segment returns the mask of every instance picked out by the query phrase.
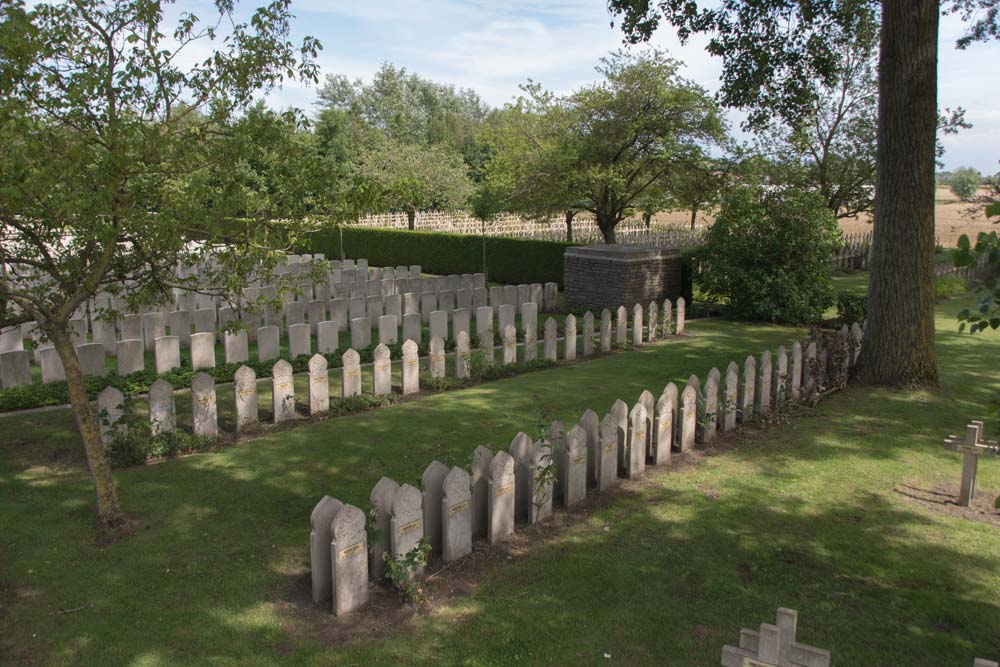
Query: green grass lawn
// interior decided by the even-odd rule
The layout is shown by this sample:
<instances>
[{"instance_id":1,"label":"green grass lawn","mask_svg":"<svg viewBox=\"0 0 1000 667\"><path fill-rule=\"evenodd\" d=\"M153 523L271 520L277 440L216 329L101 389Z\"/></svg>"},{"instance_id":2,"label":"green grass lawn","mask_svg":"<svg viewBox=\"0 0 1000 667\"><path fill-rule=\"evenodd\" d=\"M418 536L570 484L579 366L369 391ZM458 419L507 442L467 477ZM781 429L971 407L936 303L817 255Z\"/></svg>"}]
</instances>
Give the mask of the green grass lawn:
<instances>
[{"instance_id":1,"label":"green grass lawn","mask_svg":"<svg viewBox=\"0 0 1000 667\"><path fill-rule=\"evenodd\" d=\"M517 431L534 429L541 415L573 424L588 407L602 415L618 397L631 404L644 388L658 394L668 380L676 382L802 337L802 329L704 320L691 323L692 336L643 349L406 402L383 409L275 432L230 448L115 473L123 505L144 523L134 538L108 547L95 547L90 520L91 492L68 414L58 411L0 418L0 596L0 656L45 664L506 664L510 663L717 665L723 643L736 643L740 629L771 620L778 605L799 609L799 640L831 650L837 665L971 665L973 656L1000 656L1000 528L928 510L899 491L957 485L961 459L940 446L946 434L962 432L966 420L990 416L986 406L1000 379L1000 334L959 335L953 322L958 300L937 308L942 389L932 392L858 388L833 396L816 409L798 408L787 422L678 464L674 469L651 470L645 483L624 485L611 502L592 505L572 527L542 538L528 551L484 569L473 593L439 605L380 639L328 645L282 610L284 601L306 581L309 511L324 493L367 509L368 491L382 475L413 484L431 459L464 466L478 444L505 448ZM979 493L1000 493L1000 462L988 458L980 464ZM323 630L337 621L314 614ZM433 582L447 588L447 572Z\"/></svg>"}]
</instances>

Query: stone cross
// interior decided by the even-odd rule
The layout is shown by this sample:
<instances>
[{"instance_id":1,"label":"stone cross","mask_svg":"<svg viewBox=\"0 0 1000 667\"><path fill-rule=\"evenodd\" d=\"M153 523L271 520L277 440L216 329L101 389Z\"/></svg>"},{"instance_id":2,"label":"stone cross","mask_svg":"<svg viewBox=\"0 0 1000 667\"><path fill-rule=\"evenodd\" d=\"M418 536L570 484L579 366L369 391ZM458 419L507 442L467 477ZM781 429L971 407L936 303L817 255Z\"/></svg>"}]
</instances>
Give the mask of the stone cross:
<instances>
[{"instance_id":1,"label":"stone cross","mask_svg":"<svg viewBox=\"0 0 1000 667\"><path fill-rule=\"evenodd\" d=\"M439 337L432 337L430 341L429 350L429 374L432 379L440 379L445 377L446 362L443 339Z\"/></svg>"},{"instance_id":2,"label":"stone cross","mask_svg":"<svg viewBox=\"0 0 1000 667\"><path fill-rule=\"evenodd\" d=\"M1000 455L1000 443L995 441L983 442L982 435L984 425L982 421L971 421L967 426L965 437L950 435L944 442L945 448L962 453L963 458L962 474L958 506L969 507L974 499L976 487L978 464L979 457L987 454Z\"/></svg>"},{"instance_id":3,"label":"stone cross","mask_svg":"<svg viewBox=\"0 0 1000 667\"><path fill-rule=\"evenodd\" d=\"M257 380L255 371L247 366L242 366L234 373L234 392L236 415L236 428L238 433L249 427L257 424L259 417L258 407Z\"/></svg>"},{"instance_id":4,"label":"stone cross","mask_svg":"<svg viewBox=\"0 0 1000 667\"><path fill-rule=\"evenodd\" d=\"M619 428L618 419L612 413L608 413L599 424L599 458L596 468L596 484L599 491L603 492L609 489L617 483L617 475L619 440Z\"/></svg>"},{"instance_id":5,"label":"stone cross","mask_svg":"<svg viewBox=\"0 0 1000 667\"><path fill-rule=\"evenodd\" d=\"M332 593L332 570L330 545L331 541L331 526L334 518L343 506L341 502L329 496L324 496L313 509L310 519L310 561L313 603L319 604L330 598Z\"/></svg>"},{"instance_id":6,"label":"stone cross","mask_svg":"<svg viewBox=\"0 0 1000 667\"><path fill-rule=\"evenodd\" d=\"M431 545L433 553L440 555L442 551L442 521L441 510L443 482L449 471L448 467L442 463L435 460L430 463L424 471L421 477L424 534L428 539Z\"/></svg>"},{"instance_id":7,"label":"stone cross","mask_svg":"<svg viewBox=\"0 0 1000 667\"><path fill-rule=\"evenodd\" d=\"M309 403L310 415L324 413L329 411L329 376L327 359L322 354L315 354L310 359L308 364L309 376Z\"/></svg>"},{"instance_id":8,"label":"stone cross","mask_svg":"<svg viewBox=\"0 0 1000 667\"><path fill-rule=\"evenodd\" d=\"M494 544L514 533L515 517L516 479L514 470L515 464L514 460L508 452L500 451L492 459L490 466L490 477L488 487L488 514L487 537L489 543Z\"/></svg>"},{"instance_id":9,"label":"stone cross","mask_svg":"<svg viewBox=\"0 0 1000 667\"><path fill-rule=\"evenodd\" d=\"M453 467L444 478L442 485L441 515L440 519L442 527L442 557L445 562L456 560L470 553L472 549L472 499L470 487L471 481L469 474L459 467Z\"/></svg>"},{"instance_id":10,"label":"stone cross","mask_svg":"<svg viewBox=\"0 0 1000 667\"><path fill-rule=\"evenodd\" d=\"M603 309L601 315L600 338L600 346L601 352L609 352L611 349L612 318L611 313L608 309Z\"/></svg>"},{"instance_id":11,"label":"stone cross","mask_svg":"<svg viewBox=\"0 0 1000 667\"><path fill-rule=\"evenodd\" d=\"M369 571L373 579L377 581L384 577L386 566L383 556L390 548L390 527L392 502L399 489L398 483L388 477L382 477L374 487L370 494L371 515L374 532L372 539L371 559Z\"/></svg>"},{"instance_id":12,"label":"stone cross","mask_svg":"<svg viewBox=\"0 0 1000 667\"><path fill-rule=\"evenodd\" d=\"M420 544L424 537L423 513L422 508L422 495L420 491L411 485L405 484L400 487L393 500L391 508L390 533L390 545L392 557L400 561L410 552ZM411 576L418 577L424 572L422 566L411 572Z\"/></svg>"},{"instance_id":13,"label":"stone cross","mask_svg":"<svg viewBox=\"0 0 1000 667\"><path fill-rule=\"evenodd\" d=\"M419 368L418 345L412 340L406 340L402 346L402 395L408 395L419 392Z\"/></svg>"},{"instance_id":14,"label":"stone cross","mask_svg":"<svg viewBox=\"0 0 1000 667\"><path fill-rule=\"evenodd\" d=\"M493 454L490 448L481 445L476 447L473 454L472 471L470 482L472 502L472 523L473 537L485 537L489 521L488 508L490 469L493 458Z\"/></svg>"},{"instance_id":15,"label":"stone cross","mask_svg":"<svg viewBox=\"0 0 1000 667\"><path fill-rule=\"evenodd\" d=\"M124 393L112 386L108 386L98 394L97 402L102 440L105 445L110 444L115 434L120 428L115 424L124 416Z\"/></svg>"},{"instance_id":16,"label":"stone cross","mask_svg":"<svg viewBox=\"0 0 1000 667\"><path fill-rule=\"evenodd\" d=\"M377 396L390 394L392 385L391 357L389 348L384 344L380 343L375 349L373 353L373 394Z\"/></svg>"},{"instance_id":17,"label":"stone cross","mask_svg":"<svg viewBox=\"0 0 1000 667\"><path fill-rule=\"evenodd\" d=\"M333 612L338 616L355 610L367 603L369 598L367 537L365 528L366 518L363 511L346 503L333 517L330 530L332 539L329 545L330 557L332 562Z\"/></svg>"},{"instance_id":18,"label":"stone cross","mask_svg":"<svg viewBox=\"0 0 1000 667\"><path fill-rule=\"evenodd\" d=\"M594 317L591 311L587 311L584 315L583 320L583 356L589 356L593 354L594 350Z\"/></svg>"},{"instance_id":19,"label":"stone cross","mask_svg":"<svg viewBox=\"0 0 1000 667\"><path fill-rule=\"evenodd\" d=\"M577 322L576 317L572 314L568 314L564 320L564 358L567 360L575 360L577 356Z\"/></svg>"},{"instance_id":20,"label":"stone cross","mask_svg":"<svg viewBox=\"0 0 1000 667\"><path fill-rule=\"evenodd\" d=\"M176 415L173 388L167 380L157 379L150 385L148 397L149 407L149 416L152 435L174 431L176 426Z\"/></svg>"},{"instance_id":21,"label":"stone cross","mask_svg":"<svg viewBox=\"0 0 1000 667\"><path fill-rule=\"evenodd\" d=\"M775 624L762 623L759 632L746 629L741 629L738 647L728 645L723 647L721 663L723 667L830 667L830 655L828 651L796 642L797 622L797 611L779 607Z\"/></svg>"},{"instance_id":22,"label":"stone cross","mask_svg":"<svg viewBox=\"0 0 1000 667\"><path fill-rule=\"evenodd\" d=\"M203 372L199 372L193 376L191 389L192 403L193 429L195 436L206 438L215 438L218 434L218 424L216 395L214 377Z\"/></svg>"},{"instance_id":23,"label":"stone cross","mask_svg":"<svg viewBox=\"0 0 1000 667\"><path fill-rule=\"evenodd\" d=\"M272 370L272 401L273 420L276 424L295 418L295 410L293 369L290 363L283 359L275 363Z\"/></svg>"},{"instance_id":24,"label":"stone cross","mask_svg":"<svg viewBox=\"0 0 1000 667\"><path fill-rule=\"evenodd\" d=\"M579 425L574 425L566 435L564 447L558 452L559 468L558 477L562 501L565 507L571 508L584 499L586 495L588 454L587 449L587 435L584 429Z\"/></svg>"},{"instance_id":25,"label":"stone cross","mask_svg":"<svg viewBox=\"0 0 1000 667\"><path fill-rule=\"evenodd\" d=\"M348 349L342 356L342 397L345 398L361 395L361 379L360 356L354 349Z\"/></svg>"},{"instance_id":26,"label":"stone cross","mask_svg":"<svg viewBox=\"0 0 1000 667\"><path fill-rule=\"evenodd\" d=\"M460 379L464 379L469 377L471 373L470 364L470 340L469 333L463 330L458 332L456 339L455 358L456 378Z\"/></svg>"}]
</instances>

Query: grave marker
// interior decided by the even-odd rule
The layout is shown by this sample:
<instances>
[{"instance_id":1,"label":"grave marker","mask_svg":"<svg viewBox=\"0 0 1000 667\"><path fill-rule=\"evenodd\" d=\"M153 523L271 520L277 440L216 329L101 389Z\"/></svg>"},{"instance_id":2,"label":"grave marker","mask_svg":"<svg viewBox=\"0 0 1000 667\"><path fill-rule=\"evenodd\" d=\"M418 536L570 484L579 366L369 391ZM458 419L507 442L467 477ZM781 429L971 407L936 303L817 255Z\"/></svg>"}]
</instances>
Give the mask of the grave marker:
<instances>
[{"instance_id":1,"label":"grave marker","mask_svg":"<svg viewBox=\"0 0 1000 667\"><path fill-rule=\"evenodd\" d=\"M577 356L577 324L576 317L572 314L568 314L564 321L564 358L567 360L575 360Z\"/></svg>"},{"instance_id":2,"label":"grave marker","mask_svg":"<svg viewBox=\"0 0 1000 667\"><path fill-rule=\"evenodd\" d=\"M453 467L443 480L442 487L441 515L442 533L442 557L445 562L456 560L472 552L472 500L470 488L470 475L459 467Z\"/></svg>"},{"instance_id":3,"label":"grave marker","mask_svg":"<svg viewBox=\"0 0 1000 667\"><path fill-rule=\"evenodd\" d=\"M446 359L444 349L444 342L442 338L438 337L432 337L430 341L429 352L429 374L432 379L440 379L445 377L446 369Z\"/></svg>"},{"instance_id":4,"label":"grave marker","mask_svg":"<svg viewBox=\"0 0 1000 667\"><path fill-rule=\"evenodd\" d=\"M632 327L633 339L633 345L637 347L643 345L643 330L644 326L643 319L643 309L642 305L637 303L633 307L633 323Z\"/></svg>"},{"instance_id":5,"label":"grave marker","mask_svg":"<svg viewBox=\"0 0 1000 667\"><path fill-rule=\"evenodd\" d=\"M413 340L406 340L402 346L402 393L404 396L419 392L419 365L418 346Z\"/></svg>"},{"instance_id":6,"label":"grave marker","mask_svg":"<svg viewBox=\"0 0 1000 667\"><path fill-rule=\"evenodd\" d=\"M587 432L579 425L574 425L565 437L565 443L559 452L560 467L558 476L562 500L565 507L571 508L584 499L586 495L588 454L587 445Z\"/></svg>"},{"instance_id":7,"label":"grave marker","mask_svg":"<svg viewBox=\"0 0 1000 667\"><path fill-rule=\"evenodd\" d=\"M289 362L283 359L275 363L272 370L272 399L273 421L277 424L295 418L295 405L294 392L293 369Z\"/></svg>"},{"instance_id":8,"label":"grave marker","mask_svg":"<svg viewBox=\"0 0 1000 667\"><path fill-rule=\"evenodd\" d=\"M354 349L348 349L342 356L342 397L346 398L361 395L361 379L360 356Z\"/></svg>"},{"instance_id":9,"label":"grave marker","mask_svg":"<svg viewBox=\"0 0 1000 667\"><path fill-rule=\"evenodd\" d=\"M392 388L392 383L391 356L389 348L383 344L379 344L375 349L373 353L373 394L377 396L391 394Z\"/></svg>"},{"instance_id":10,"label":"grave marker","mask_svg":"<svg viewBox=\"0 0 1000 667\"><path fill-rule=\"evenodd\" d=\"M530 485L531 489L529 513L529 523L534 524L551 517L553 504L553 484L551 476L545 474L552 464L552 450L546 441L539 441L533 444L531 457L530 476Z\"/></svg>"},{"instance_id":11,"label":"grave marker","mask_svg":"<svg viewBox=\"0 0 1000 667\"><path fill-rule=\"evenodd\" d=\"M176 427L176 415L173 388L166 380L158 379L151 383L148 394L149 416L151 434L155 436L161 433L173 432Z\"/></svg>"},{"instance_id":12,"label":"grave marker","mask_svg":"<svg viewBox=\"0 0 1000 667\"><path fill-rule=\"evenodd\" d=\"M545 360L554 362L557 361L557 328L556 321L551 317L546 320L543 336L544 337L543 346L543 352Z\"/></svg>"},{"instance_id":13,"label":"grave marker","mask_svg":"<svg viewBox=\"0 0 1000 667\"><path fill-rule=\"evenodd\" d=\"M327 359L319 354L314 354L308 363L309 377L309 405L310 415L324 413L329 411L329 376Z\"/></svg>"},{"instance_id":14,"label":"grave marker","mask_svg":"<svg viewBox=\"0 0 1000 667\"><path fill-rule=\"evenodd\" d=\"M200 372L194 375L191 388L192 406L193 430L195 436L205 438L215 438L218 434L218 425L216 395L214 378L206 373Z\"/></svg>"},{"instance_id":15,"label":"grave marker","mask_svg":"<svg viewBox=\"0 0 1000 667\"><path fill-rule=\"evenodd\" d=\"M257 383L256 373L252 368L243 365L234 374L234 394L236 414L236 427L237 433L243 432L246 428L257 424L259 417Z\"/></svg>"},{"instance_id":16,"label":"grave marker","mask_svg":"<svg viewBox=\"0 0 1000 667\"><path fill-rule=\"evenodd\" d=\"M372 578L377 581L384 577L386 566L383 556L384 553L390 553L391 510L393 501L399 489L399 485L393 480L383 476L370 492L370 499L373 531L370 568L369 569Z\"/></svg>"},{"instance_id":17,"label":"grave marker","mask_svg":"<svg viewBox=\"0 0 1000 667\"><path fill-rule=\"evenodd\" d=\"M656 427L655 450L653 458L653 465L659 465L670 464L671 453L677 408L678 393L675 383L668 383L656 404Z\"/></svg>"},{"instance_id":18,"label":"grave marker","mask_svg":"<svg viewBox=\"0 0 1000 667\"><path fill-rule=\"evenodd\" d=\"M116 424L124 415L124 394L114 386L109 386L100 392L97 399L97 406L102 442L106 445L110 444L116 431L122 430Z\"/></svg>"},{"instance_id":19,"label":"grave marker","mask_svg":"<svg viewBox=\"0 0 1000 667\"><path fill-rule=\"evenodd\" d=\"M419 546L424 537L424 530L421 492L411 485L405 484L400 487L393 500L390 524L391 554L397 561L401 561L413 550ZM419 566L411 572L411 577L420 577L423 573L423 567Z\"/></svg>"},{"instance_id":20,"label":"grave marker","mask_svg":"<svg viewBox=\"0 0 1000 667\"><path fill-rule=\"evenodd\" d=\"M608 309L604 309L601 314L600 339L600 351L605 353L611 351L611 340L612 320L610 311Z\"/></svg>"},{"instance_id":21,"label":"grave marker","mask_svg":"<svg viewBox=\"0 0 1000 667\"><path fill-rule=\"evenodd\" d=\"M637 402L633 407L630 414L630 426L628 448L625 458L625 476L632 480L644 474L647 443L647 413L644 405Z\"/></svg>"},{"instance_id":22,"label":"grave marker","mask_svg":"<svg viewBox=\"0 0 1000 667\"><path fill-rule=\"evenodd\" d=\"M280 329L276 326L266 326L257 329L257 357L260 362L268 361L279 358L280 352Z\"/></svg>"},{"instance_id":23,"label":"grave marker","mask_svg":"<svg viewBox=\"0 0 1000 667\"><path fill-rule=\"evenodd\" d=\"M143 342L138 339L126 339L118 342L116 355L117 361L117 371L119 376L126 376L144 370L144 361ZM46 380L45 368L43 366L43 382L47 381ZM214 360L214 350L212 359Z\"/></svg>"},{"instance_id":24,"label":"grave marker","mask_svg":"<svg viewBox=\"0 0 1000 667\"><path fill-rule=\"evenodd\" d=\"M797 611L779 607L775 625L762 623L759 632L746 629L741 629L738 647L724 646L722 652L722 667L830 667L830 652L796 642L797 624Z\"/></svg>"},{"instance_id":25,"label":"grave marker","mask_svg":"<svg viewBox=\"0 0 1000 667\"><path fill-rule=\"evenodd\" d=\"M1000 455L1000 443L995 441L982 442L983 422L979 421L971 421L967 426L965 439L952 435L944 441L945 448L962 453L963 457L962 473L958 505L969 508L975 496L978 464L979 457L987 454Z\"/></svg>"},{"instance_id":26,"label":"grave marker","mask_svg":"<svg viewBox=\"0 0 1000 667\"><path fill-rule=\"evenodd\" d=\"M503 365L508 365L515 364L517 360L517 347L516 332L513 325L507 324L501 329L502 343L502 361Z\"/></svg>"},{"instance_id":27,"label":"grave marker","mask_svg":"<svg viewBox=\"0 0 1000 667\"><path fill-rule=\"evenodd\" d=\"M592 312L588 311L584 313L583 324L583 356L589 356L593 354L594 350L594 343L593 339L594 335L594 317Z\"/></svg>"},{"instance_id":28,"label":"grave marker","mask_svg":"<svg viewBox=\"0 0 1000 667\"><path fill-rule=\"evenodd\" d=\"M587 464L587 481L592 484L597 482L597 471L600 461L600 437L599 433L600 423L597 415L592 409L587 409L580 418L580 425L584 432L586 439L587 453L588 457Z\"/></svg>"},{"instance_id":29,"label":"grave marker","mask_svg":"<svg viewBox=\"0 0 1000 667\"><path fill-rule=\"evenodd\" d=\"M599 429L599 460L596 469L596 483L598 490L602 492L607 490L617 483L617 475L619 440L619 433L620 429L617 418L609 412L601 422Z\"/></svg>"},{"instance_id":30,"label":"grave marker","mask_svg":"<svg viewBox=\"0 0 1000 667\"><path fill-rule=\"evenodd\" d=\"M488 514L487 537L489 543L494 544L514 533L516 484L514 459L506 452L500 451L492 459L490 466L490 477L488 487Z\"/></svg>"},{"instance_id":31,"label":"grave marker","mask_svg":"<svg viewBox=\"0 0 1000 667\"><path fill-rule=\"evenodd\" d=\"M316 605L331 598L332 592L331 537L331 526L334 518L343 506L341 502L329 496L324 496L314 508L310 516L310 563L312 590L312 600Z\"/></svg>"},{"instance_id":32,"label":"grave marker","mask_svg":"<svg viewBox=\"0 0 1000 667\"><path fill-rule=\"evenodd\" d=\"M329 547L332 564L333 596L333 613L338 616L355 610L367 603L369 598L367 537L365 528L366 518L363 511L346 503L334 516L330 529L332 540Z\"/></svg>"}]
</instances>

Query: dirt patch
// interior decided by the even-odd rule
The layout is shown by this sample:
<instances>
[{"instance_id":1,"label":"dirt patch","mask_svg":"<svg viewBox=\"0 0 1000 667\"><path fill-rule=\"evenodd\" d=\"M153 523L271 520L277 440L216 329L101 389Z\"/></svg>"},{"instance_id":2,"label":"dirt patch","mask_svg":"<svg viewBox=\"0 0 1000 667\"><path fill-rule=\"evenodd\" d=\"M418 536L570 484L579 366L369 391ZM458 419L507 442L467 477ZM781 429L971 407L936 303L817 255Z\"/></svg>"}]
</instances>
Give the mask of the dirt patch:
<instances>
[{"instance_id":1,"label":"dirt patch","mask_svg":"<svg viewBox=\"0 0 1000 667\"><path fill-rule=\"evenodd\" d=\"M915 503L931 511L998 526L1000 526L1000 514L994 504L1000 493L994 489L977 488L973 501L969 507L958 506L959 487L938 485L927 487L904 482L893 490L910 502Z\"/></svg>"}]
</instances>

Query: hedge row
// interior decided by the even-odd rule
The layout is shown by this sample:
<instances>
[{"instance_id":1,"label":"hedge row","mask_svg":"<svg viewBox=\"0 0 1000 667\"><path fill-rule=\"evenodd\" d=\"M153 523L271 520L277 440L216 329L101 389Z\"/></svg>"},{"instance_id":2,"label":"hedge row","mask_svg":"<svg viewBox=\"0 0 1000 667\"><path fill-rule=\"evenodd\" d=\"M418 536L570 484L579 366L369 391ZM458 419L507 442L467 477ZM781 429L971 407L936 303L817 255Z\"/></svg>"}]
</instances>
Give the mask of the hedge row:
<instances>
[{"instance_id":1,"label":"hedge row","mask_svg":"<svg viewBox=\"0 0 1000 667\"><path fill-rule=\"evenodd\" d=\"M563 287L563 254L572 244L562 242L477 236L432 232L345 227L320 230L311 234L311 243L302 252L322 253L333 260L342 256L355 259L367 258L372 266L390 266L419 264L425 272L442 275L485 272L489 281L512 284L556 282ZM341 230L343 235L343 248L341 248Z\"/></svg>"}]
</instances>

